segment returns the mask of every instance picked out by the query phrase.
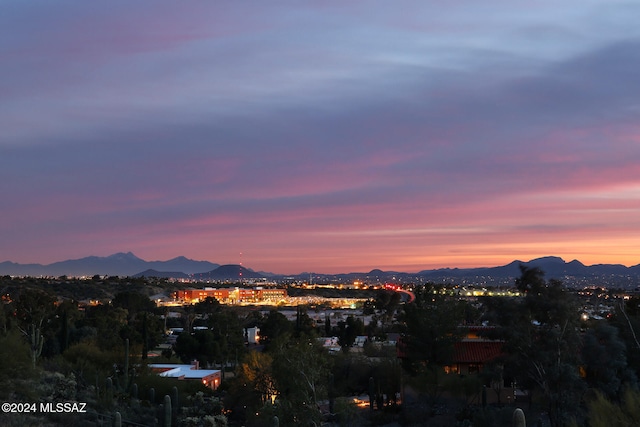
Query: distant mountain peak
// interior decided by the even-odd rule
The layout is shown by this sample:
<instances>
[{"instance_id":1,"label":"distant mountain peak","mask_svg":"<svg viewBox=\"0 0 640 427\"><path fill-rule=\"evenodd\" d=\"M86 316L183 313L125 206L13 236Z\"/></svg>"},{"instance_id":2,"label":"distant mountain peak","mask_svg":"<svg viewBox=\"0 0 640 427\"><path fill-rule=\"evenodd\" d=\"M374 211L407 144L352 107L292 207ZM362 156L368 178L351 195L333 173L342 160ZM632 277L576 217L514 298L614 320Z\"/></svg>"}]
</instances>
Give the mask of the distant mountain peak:
<instances>
[{"instance_id":1,"label":"distant mountain peak","mask_svg":"<svg viewBox=\"0 0 640 427\"><path fill-rule=\"evenodd\" d=\"M551 263L564 264L566 263L563 258L555 256L544 256L546 257L542 257L530 260L529 263L539 263L537 262Z\"/></svg>"},{"instance_id":2,"label":"distant mountain peak","mask_svg":"<svg viewBox=\"0 0 640 427\"><path fill-rule=\"evenodd\" d=\"M106 257L108 259L112 259L119 260L117 259L137 260L142 260L139 258L131 252L130 251L128 252L121 252L115 253Z\"/></svg>"}]
</instances>

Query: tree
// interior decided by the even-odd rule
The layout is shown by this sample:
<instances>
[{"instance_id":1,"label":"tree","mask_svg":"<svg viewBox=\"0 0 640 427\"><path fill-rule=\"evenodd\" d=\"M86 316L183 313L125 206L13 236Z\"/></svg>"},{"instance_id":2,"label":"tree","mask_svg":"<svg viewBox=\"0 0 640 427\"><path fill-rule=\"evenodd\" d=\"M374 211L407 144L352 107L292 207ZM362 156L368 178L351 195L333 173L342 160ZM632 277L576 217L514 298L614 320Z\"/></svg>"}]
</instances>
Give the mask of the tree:
<instances>
[{"instance_id":1,"label":"tree","mask_svg":"<svg viewBox=\"0 0 640 427\"><path fill-rule=\"evenodd\" d=\"M211 315L221 310L222 306L219 302L215 297L208 296L203 300L193 305L194 311L196 314L203 315Z\"/></svg>"},{"instance_id":2,"label":"tree","mask_svg":"<svg viewBox=\"0 0 640 427\"><path fill-rule=\"evenodd\" d=\"M539 267L529 267L520 263L519 267L521 274L515 281L516 288L522 293L526 294L530 293L534 294L538 294L544 290L546 286L546 283L544 279L544 273Z\"/></svg>"},{"instance_id":3,"label":"tree","mask_svg":"<svg viewBox=\"0 0 640 427\"><path fill-rule=\"evenodd\" d=\"M236 364L240 357L242 357L245 351L245 344L243 323L235 311L229 308L225 307L209 317L208 324L220 349L218 357L214 358L216 362L220 363L232 361Z\"/></svg>"},{"instance_id":4,"label":"tree","mask_svg":"<svg viewBox=\"0 0 640 427\"><path fill-rule=\"evenodd\" d=\"M497 320L499 327L499 337L505 341L504 350L507 354L505 361L505 372L517 381L520 386L532 392L536 389L541 391L546 401L551 424L557 427L564 424L575 415L585 383L579 378L580 350L579 314L574 296L557 280L544 281L542 270L521 265L521 276L516 281L516 285L520 291L524 293L524 297L517 299L494 299L488 304L489 318Z\"/></svg>"},{"instance_id":5,"label":"tree","mask_svg":"<svg viewBox=\"0 0 640 427\"><path fill-rule=\"evenodd\" d=\"M640 377L640 297L633 297L628 300L620 302L615 308L614 314L610 321L612 325L618 329L619 335L628 350L627 355L627 361L629 366L635 373L636 377Z\"/></svg>"},{"instance_id":6,"label":"tree","mask_svg":"<svg viewBox=\"0 0 640 427\"><path fill-rule=\"evenodd\" d=\"M194 359L199 352L200 345L197 339L191 334L187 332L183 332L178 335L173 346L173 350L183 363L188 363Z\"/></svg>"},{"instance_id":7,"label":"tree","mask_svg":"<svg viewBox=\"0 0 640 427\"><path fill-rule=\"evenodd\" d=\"M260 327L261 342L265 344L268 347L273 340L279 337L293 332L293 325L284 315L276 310L271 310L264 320Z\"/></svg>"},{"instance_id":8,"label":"tree","mask_svg":"<svg viewBox=\"0 0 640 427\"><path fill-rule=\"evenodd\" d=\"M174 351L185 363L194 359L198 359L202 365L222 364L233 360L237 363L237 358L242 356L245 350L242 322L233 310L222 308L207 316L206 322L209 328L198 330L192 333L184 332L179 335L174 346Z\"/></svg>"},{"instance_id":9,"label":"tree","mask_svg":"<svg viewBox=\"0 0 640 427\"><path fill-rule=\"evenodd\" d=\"M127 320L128 314L127 310L122 308L116 307L109 305L99 305L86 307L86 315L84 321L86 325L96 328L96 341L99 347L104 350L109 350L121 348L123 344L123 338L121 333L128 324Z\"/></svg>"},{"instance_id":10,"label":"tree","mask_svg":"<svg viewBox=\"0 0 640 427\"><path fill-rule=\"evenodd\" d=\"M328 314L325 314L324 329L324 336L327 337L331 336L332 330L331 325L330 318Z\"/></svg>"},{"instance_id":11,"label":"tree","mask_svg":"<svg viewBox=\"0 0 640 427\"><path fill-rule=\"evenodd\" d=\"M0 305L0 333L7 333L11 326L11 320L13 316L13 312L12 305L1 300Z\"/></svg>"},{"instance_id":12,"label":"tree","mask_svg":"<svg viewBox=\"0 0 640 427\"><path fill-rule=\"evenodd\" d=\"M277 395L272 369L273 360L269 354L255 351L250 351L245 356L241 365L240 374L243 381L248 384L250 389L254 390L258 397L261 406L268 402L273 403Z\"/></svg>"},{"instance_id":13,"label":"tree","mask_svg":"<svg viewBox=\"0 0 640 427\"><path fill-rule=\"evenodd\" d=\"M191 334L184 332L179 335L174 346L174 350L177 356L185 363L189 363L196 358L202 366L206 366L211 363L220 358L220 347L216 340L213 332L209 330L198 330Z\"/></svg>"},{"instance_id":14,"label":"tree","mask_svg":"<svg viewBox=\"0 0 640 427\"><path fill-rule=\"evenodd\" d=\"M401 371L401 366L398 361L397 357L388 357L384 358L376 358L377 360L372 367L372 373L371 377L374 378L377 389L376 391L382 400L382 396L386 396L386 401L382 402L383 405L390 403L396 404L396 395L401 389L401 385L400 380L402 376Z\"/></svg>"},{"instance_id":15,"label":"tree","mask_svg":"<svg viewBox=\"0 0 640 427\"><path fill-rule=\"evenodd\" d=\"M135 316L138 312L145 311L153 311L156 307L156 303L152 301L148 296L139 292L131 291L124 291L122 292L118 292L111 302L114 307L118 307L126 309L130 316Z\"/></svg>"},{"instance_id":16,"label":"tree","mask_svg":"<svg viewBox=\"0 0 640 427\"><path fill-rule=\"evenodd\" d=\"M57 305L56 314L54 321L54 327L57 331L60 351L62 353L69 347L72 337L72 332L75 328L75 323L83 317L78 307L78 303L75 301L66 300Z\"/></svg>"},{"instance_id":17,"label":"tree","mask_svg":"<svg viewBox=\"0 0 640 427\"><path fill-rule=\"evenodd\" d=\"M45 292L36 290L27 289L20 294L15 304L16 312L16 316L19 322L19 328L29 345L32 363L34 367L42 352L48 320L53 315L55 308L55 300L53 296Z\"/></svg>"},{"instance_id":18,"label":"tree","mask_svg":"<svg viewBox=\"0 0 640 427\"><path fill-rule=\"evenodd\" d=\"M306 337L317 336L315 327L315 323L307 313L305 308L298 306L296 311L295 334L298 338L306 336Z\"/></svg>"},{"instance_id":19,"label":"tree","mask_svg":"<svg viewBox=\"0 0 640 427\"><path fill-rule=\"evenodd\" d=\"M129 339L131 344L137 348L144 355L146 351L155 347L160 343L164 335L164 331L163 322L158 315L148 312L140 312L133 318L127 321L121 329L119 334L121 339Z\"/></svg>"},{"instance_id":20,"label":"tree","mask_svg":"<svg viewBox=\"0 0 640 427\"><path fill-rule=\"evenodd\" d=\"M364 324L362 320L354 317L355 316L348 316L346 320L338 322L338 327L336 333L338 337L338 342L344 352L348 352L350 347L352 347L357 336L364 334Z\"/></svg>"},{"instance_id":21,"label":"tree","mask_svg":"<svg viewBox=\"0 0 640 427\"><path fill-rule=\"evenodd\" d=\"M628 367L626 356L627 351L625 344L619 337L617 328L603 321L599 321L583 335L582 358L585 371L585 378L589 386L598 390L608 399L617 399L621 394L625 385L633 387L637 386L637 379L635 373Z\"/></svg>"},{"instance_id":22,"label":"tree","mask_svg":"<svg viewBox=\"0 0 640 427\"><path fill-rule=\"evenodd\" d=\"M147 296L141 293L132 291L126 291L116 294L111 303L112 306L116 308L121 308L127 310L129 320L130 320L136 317L138 313L145 312L153 312L156 308L156 304Z\"/></svg>"},{"instance_id":23,"label":"tree","mask_svg":"<svg viewBox=\"0 0 640 427\"><path fill-rule=\"evenodd\" d=\"M32 364L30 347L18 331L14 329L4 333L0 333L0 360L2 360L2 364L0 364L0 396L3 400L20 398L23 400L33 400L25 397L30 397L31 389L33 385L29 380L33 377L36 372Z\"/></svg>"},{"instance_id":24,"label":"tree","mask_svg":"<svg viewBox=\"0 0 640 427\"><path fill-rule=\"evenodd\" d=\"M318 402L327 397L327 388L330 370L330 360L327 352L313 340L302 340L298 342L287 340L285 336L273 343L272 355L273 359L272 369L278 395L276 405L281 423L285 425L309 425L313 422L318 426L321 419Z\"/></svg>"},{"instance_id":25,"label":"tree","mask_svg":"<svg viewBox=\"0 0 640 427\"><path fill-rule=\"evenodd\" d=\"M382 331L384 334L385 327L393 318L396 313L396 310L400 307L401 297L398 292L384 290L377 293L374 305L376 312L376 318L380 320Z\"/></svg>"},{"instance_id":26,"label":"tree","mask_svg":"<svg viewBox=\"0 0 640 427\"><path fill-rule=\"evenodd\" d=\"M411 304L405 305L401 318L404 327L401 347L403 355L403 366L410 374L415 375L426 370L437 370L451 363L455 344L462 337L459 327L464 317L464 302L458 301L442 293L440 288L430 285L425 286L414 290L416 300Z\"/></svg>"}]
</instances>

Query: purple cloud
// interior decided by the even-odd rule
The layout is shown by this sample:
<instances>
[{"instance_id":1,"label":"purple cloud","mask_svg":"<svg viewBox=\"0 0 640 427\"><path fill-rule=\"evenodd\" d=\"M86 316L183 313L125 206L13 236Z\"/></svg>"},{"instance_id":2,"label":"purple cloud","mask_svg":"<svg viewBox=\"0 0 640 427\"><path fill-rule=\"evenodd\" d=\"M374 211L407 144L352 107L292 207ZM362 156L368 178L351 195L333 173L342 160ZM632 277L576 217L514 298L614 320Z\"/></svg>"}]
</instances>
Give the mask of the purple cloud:
<instances>
[{"instance_id":1,"label":"purple cloud","mask_svg":"<svg viewBox=\"0 0 640 427\"><path fill-rule=\"evenodd\" d=\"M245 263L253 268L283 272L379 268L418 270L430 266L490 265L523 255L561 255L585 261L638 263L640 258L628 238L638 225L637 205L629 199L640 181L639 106L640 31L632 18L637 6L598 1L521 5L505 2L444 4L408 1L405 5L325 2L301 5L204 4L188 8L173 2L135 3L116 1L105 4L31 2L6 4L0 16L0 77L0 183L3 220L0 224L0 258L23 262L43 262L128 249L153 260L181 255L218 262L233 261L239 250L252 256Z\"/></svg>"}]
</instances>

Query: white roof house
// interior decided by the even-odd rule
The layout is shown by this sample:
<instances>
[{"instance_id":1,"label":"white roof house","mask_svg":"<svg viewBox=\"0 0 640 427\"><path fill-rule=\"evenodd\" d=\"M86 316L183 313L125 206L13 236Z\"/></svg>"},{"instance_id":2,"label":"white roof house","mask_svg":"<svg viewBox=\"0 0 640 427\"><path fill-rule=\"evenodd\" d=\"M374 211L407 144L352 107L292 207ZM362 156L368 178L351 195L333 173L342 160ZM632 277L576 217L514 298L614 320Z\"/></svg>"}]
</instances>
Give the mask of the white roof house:
<instances>
[{"instance_id":1,"label":"white roof house","mask_svg":"<svg viewBox=\"0 0 640 427\"><path fill-rule=\"evenodd\" d=\"M147 365L155 372L158 372L158 375L163 377L174 378L181 380L199 380L206 386L214 390L217 389L221 381L221 370L198 369L198 363L189 365L185 364L151 364Z\"/></svg>"}]
</instances>

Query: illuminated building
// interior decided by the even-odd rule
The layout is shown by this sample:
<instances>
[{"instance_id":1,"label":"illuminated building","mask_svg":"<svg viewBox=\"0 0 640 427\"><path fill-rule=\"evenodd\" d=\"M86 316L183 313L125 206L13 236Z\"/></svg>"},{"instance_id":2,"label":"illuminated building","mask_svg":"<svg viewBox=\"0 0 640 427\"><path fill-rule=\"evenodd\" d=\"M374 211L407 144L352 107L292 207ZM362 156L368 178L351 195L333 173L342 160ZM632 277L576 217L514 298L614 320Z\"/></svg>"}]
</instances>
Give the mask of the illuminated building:
<instances>
[{"instance_id":1,"label":"illuminated building","mask_svg":"<svg viewBox=\"0 0 640 427\"><path fill-rule=\"evenodd\" d=\"M213 297L221 303L236 303L259 302L266 302L264 301L276 302L287 297L287 293L286 289L275 289L271 288L267 289L259 288L239 288L214 288L194 289L180 290L175 292L173 296L176 300L180 300L190 304L196 303L204 300L208 297Z\"/></svg>"}]
</instances>

